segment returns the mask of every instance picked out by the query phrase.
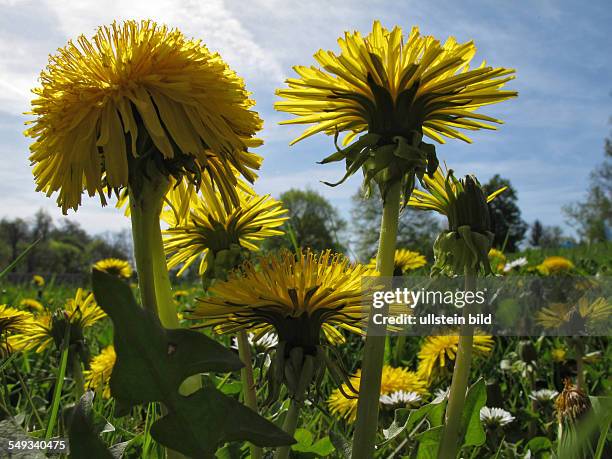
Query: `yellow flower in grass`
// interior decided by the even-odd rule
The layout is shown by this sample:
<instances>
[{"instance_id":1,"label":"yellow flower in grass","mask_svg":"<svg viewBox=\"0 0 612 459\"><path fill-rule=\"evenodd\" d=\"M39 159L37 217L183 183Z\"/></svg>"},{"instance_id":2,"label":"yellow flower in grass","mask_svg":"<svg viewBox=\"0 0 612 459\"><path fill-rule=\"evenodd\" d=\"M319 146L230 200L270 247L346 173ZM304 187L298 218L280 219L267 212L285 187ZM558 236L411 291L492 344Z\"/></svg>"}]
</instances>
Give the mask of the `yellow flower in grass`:
<instances>
[{"instance_id":1,"label":"yellow flower in grass","mask_svg":"<svg viewBox=\"0 0 612 459\"><path fill-rule=\"evenodd\" d=\"M551 350L551 356L554 362L563 362L566 360L567 356L567 350L563 348L555 348Z\"/></svg>"},{"instance_id":2,"label":"yellow flower in grass","mask_svg":"<svg viewBox=\"0 0 612 459\"><path fill-rule=\"evenodd\" d=\"M189 292L186 290L175 290L173 294L174 299L179 300L180 300L189 296Z\"/></svg>"},{"instance_id":3,"label":"yellow flower in grass","mask_svg":"<svg viewBox=\"0 0 612 459\"><path fill-rule=\"evenodd\" d=\"M26 309L35 312L43 312L45 309L42 303L35 299L29 298L25 298L21 300L19 304L22 309Z\"/></svg>"},{"instance_id":4,"label":"yellow flower in grass","mask_svg":"<svg viewBox=\"0 0 612 459\"><path fill-rule=\"evenodd\" d=\"M368 267L352 263L344 256L327 250L318 255L310 251L302 252L296 255L287 251L263 257L258 261L258 265L248 261L230 275L227 281L214 284L210 290L211 296L198 299L192 318L204 320L205 326L212 326L217 333L231 333L241 330L253 330L259 336L275 330L280 340L295 346L317 346L320 342L321 329L331 343L343 342L344 338L337 328L363 335L367 321L369 300L368 293L362 287L362 277L376 275Z\"/></svg>"},{"instance_id":5,"label":"yellow flower in grass","mask_svg":"<svg viewBox=\"0 0 612 459\"><path fill-rule=\"evenodd\" d=\"M129 279L132 275L132 267L128 261L116 258L109 258L100 260L93 265L94 269L105 272L111 275L126 279Z\"/></svg>"},{"instance_id":6,"label":"yellow flower in grass","mask_svg":"<svg viewBox=\"0 0 612 459\"><path fill-rule=\"evenodd\" d=\"M574 264L566 258L561 256L551 256L544 259L542 263L535 267L541 274L545 275L549 275L560 274L569 272L574 269Z\"/></svg>"},{"instance_id":7,"label":"yellow flower in grass","mask_svg":"<svg viewBox=\"0 0 612 459\"><path fill-rule=\"evenodd\" d=\"M90 369L84 372L86 387L101 392L103 397L107 399L111 397L109 382L116 359L116 355L113 344L105 348L96 356L90 361Z\"/></svg>"},{"instance_id":8,"label":"yellow flower in grass","mask_svg":"<svg viewBox=\"0 0 612 459\"><path fill-rule=\"evenodd\" d=\"M43 276L35 274L35 275L32 276L32 283L38 287L43 287L45 284L45 280Z\"/></svg>"},{"instance_id":9,"label":"yellow flower in grass","mask_svg":"<svg viewBox=\"0 0 612 459\"><path fill-rule=\"evenodd\" d=\"M3 357L11 353L14 348L14 337L28 327L34 318L31 313L13 308L6 305L0 304L0 357Z\"/></svg>"},{"instance_id":10,"label":"yellow flower in grass","mask_svg":"<svg viewBox=\"0 0 612 459\"><path fill-rule=\"evenodd\" d=\"M488 253L488 257L492 267L493 267L495 272L502 272L505 266L506 261L506 257L503 252L495 248L491 248Z\"/></svg>"},{"instance_id":11,"label":"yellow flower in grass","mask_svg":"<svg viewBox=\"0 0 612 459\"><path fill-rule=\"evenodd\" d=\"M394 275L399 276L409 271L417 269L426 265L427 261L425 257L418 252L405 249L398 249L395 251L394 262ZM372 269L376 269L376 260L374 257L370 262L369 267Z\"/></svg>"},{"instance_id":12,"label":"yellow flower in grass","mask_svg":"<svg viewBox=\"0 0 612 459\"><path fill-rule=\"evenodd\" d=\"M52 313L46 312L35 317L19 334L14 336L15 348L21 350L29 350L34 349L38 352L42 352L52 344L59 347L63 341L66 325L70 322L70 343L76 343L84 341L83 333L84 329L92 326L107 315L95 302L93 293L87 293L79 287L76 292L75 297L68 300L63 308Z\"/></svg>"},{"instance_id":13,"label":"yellow flower in grass","mask_svg":"<svg viewBox=\"0 0 612 459\"><path fill-rule=\"evenodd\" d=\"M380 392L381 397L402 392L403 393L413 393L419 395L425 394L427 385L425 381L415 373L404 368L395 368L388 365L384 365L382 372ZM352 423L356 420L358 398L354 391L358 392L360 387L361 374L361 370L357 370L355 374L350 377L350 385L345 383L339 388L334 390L328 400L328 405L331 412L339 417L344 418L348 423Z\"/></svg>"},{"instance_id":14,"label":"yellow flower in grass","mask_svg":"<svg viewBox=\"0 0 612 459\"><path fill-rule=\"evenodd\" d=\"M288 88L276 91L284 100L275 103L275 109L297 115L281 124L312 124L292 144L321 131L331 136L346 133L342 144L349 145L358 135L363 134L354 144L326 158L324 162L347 160L347 172L345 179L363 166L366 186L372 178L380 184L389 180L402 180L405 197L413 187L415 174L432 173L436 168L435 147L422 143L423 135L444 144L444 137L472 142L461 130L494 129L502 121L476 112L480 107L500 102L516 96L517 92L500 89L513 77L514 70L481 65L475 68L469 68L477 50L473 42L458 43L452 36L443 43L431 36L423 36L415 26L406 38L401 28L386 29L376 20L370 33L364 37L358 32L347 32L338 41L340 52L320 50L313 56L320 66L294 66L297 77L286 80Z\"/></svg>"},{"instance_id":15,"label":"yellow flower in grass","mask_svg":"<svg viewBox=\"0 0 612 459\"><path fill-rule=\"evenodd\" d=\"M419 362L417 372L419 376L429 382L431 382L442 373L452 373L452 369L458 348L459 335L447 335L443 336L427 336L421 346L418 356ZM475 355L482 356L491 353L494 342L491 336L475 335L473 343L473 351Z\"/></svg>"},{"instance_id":16,"label":"yellow flower in grass","mask_svg":"<svg viewBox=\"0 0 612 459\"><path fill-rule=\"evenodd\" d=\"M238 191L240 202L235 206L230 204L229 209L224 206L221 195L215 191L208 181L202 180L201 195L191 195L189 212L186 217L178 207L183 200L175 196L184 193L185 185L176 188L166 197L171 209L162 216L171 227L164 232L164 245L167 256L169 269L180 266L178 275L182 274L191 264L199 260L198 267L199 274L204 274L211 259L222 251L229 251L233 249L258 250L260 242L265 238L284 234L278 229L287 219L287 210L282 208L282 204L268 195L261 196L242 190Z\"/></svg>"},{"instance_id":17,"label":"yellow flower in grass","mask_svg":"<svg viewBox=\"0 0 612 459\"><path fill-rule=\"evenodd\" d=\"M612 304L606 299L602 297L592 300L586 297L581 297L576 304L564 303L553 303L539 311L536 316L536 323L546 329L553 330L558 330L563 333L578 334L593 328L602 327L609 329L612 316Z\"/></svg>"},{"instance_id":18,"label":"yellow flower in grass","mask_svg":"<svg viewBox=\"0 0 612 459\"><path fill-rule=\"evenodd\" d=\"M262 124L241 78L232 71L217 53L212 53L198 40L187 39L180 31L145 20L101 26L90 40L82 35L51 56L47 67L39 76L42 86L34 90L31 115L35 117L25 135L35 139L30 157L38 190L50 195L59 192L58 203L64 212L79 207L83 190L91 196L99 194L102 204L106 203L105 190L121 191L134 179L134 170L148 160L165 176L186 177L196 182L203 175L207 175L235 204L239 201L233 191L236 181L232 168L251 182L255 177L253 170L259 166L260 158L246 150L261 143L254 136Z\"/></svg>"}]
</instances>

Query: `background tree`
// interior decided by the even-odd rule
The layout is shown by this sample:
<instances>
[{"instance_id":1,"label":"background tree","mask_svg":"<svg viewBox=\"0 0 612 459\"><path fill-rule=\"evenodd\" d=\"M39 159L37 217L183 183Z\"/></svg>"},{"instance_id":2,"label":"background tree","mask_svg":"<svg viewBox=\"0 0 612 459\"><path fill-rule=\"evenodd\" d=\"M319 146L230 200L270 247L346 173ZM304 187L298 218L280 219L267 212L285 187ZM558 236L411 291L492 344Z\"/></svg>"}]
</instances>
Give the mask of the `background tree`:
<instances>
[{"instance_id":1,"label":"background tree","mask_svg":"<svg viewBox=\"0 0 612 459\"><path fill-rule=\"evenodd\" d=\"M44 210L39 210L31 219L25 220L20 218L12 219L5 218L0 221L0 267L6 266L11 262L24 250L35 241L39 241L24 260L14 269L12 273L67 274L85 275L89 273L93 263L104 258L113 257L131 260L132 256L131 238L129 231L113 232L108 232L101 235L90 235L76 222L62 218L60 225L55 225L52 218Z\"/></svg>"},{"instance_id":2,"label":"background tree","mask_svg":"<svg viewBox=\"0 0 612 459\"><path fill-rule=\"evenodd\" d=\"M612 239L612 142L610 138L605 139L604 160L590 175L590 181L586 199L582 201L564 207L564 212L568 216L570 224L575 227L582 240L589 243L603 242Z\"/></svg>"},{"instance_id":3,"label":"background tree","mask_svg":"<svg viewBox=\"0 0 612 459\"><path fill-rule=\"evenodd\" d=\"M308 248L318 251L329 249L339 252L346 252L347 247L340 242L347 223L341 218L338 211L328 200L318 193L312 190L290 189L280 195L280 200L289 212L289 220L282 226L282 230L286 232L285 237L268 238L263 245L264 249L276 250L282 247L293 250L293 244L290 237L290 232L292 232L299 247Z\"/></svg>"},{"instance_id":4,"label":"background tree","mask_svg":"<svg viewBox=\"0 0 612 459\"><path fill-rule=\"evenodd\" d=\"M368 199L364 199L361 189L351 197L353 203L351 211L353 240L355 252L361 262L367 262L376 254L378 243L379 229L382 211L378 189L374 187L372 191L372 196ZM405 207L400 216L397 240L397 247L418 251L431 259L433 254L432 246L441 228L440 222L429 212L420 211Z\"/></svg>"},{"instance_id":5,"label":"background tree","mask_svg":"<svg viewBox=\"0 0 612 459\"><path fill-rule=\"evenodd\" d=\"M501 249L502 248L507 252L516 252L520 243L524 237L528 227L527 223L521 218L521 211L517 204L518 199L516 190L511 184L509 180L502 178L499 174L495 174L483 187L486 193L491 193L505 186L509 187L489 204L493 226L493 230L495 234L494 247Z\"/></svg>"},{"instance_id":6,"label":"background tree","mask_svg":"<svg viewBox=\"0 0 612 459\"><path fill-rule=\"evenodd\" d=\"M529 245L533 247L538 247L540 246L543 233L544 229L542 224L539 220L535 220L531 227L531 231L529 241Z\"/></svg>"}]
</instances>

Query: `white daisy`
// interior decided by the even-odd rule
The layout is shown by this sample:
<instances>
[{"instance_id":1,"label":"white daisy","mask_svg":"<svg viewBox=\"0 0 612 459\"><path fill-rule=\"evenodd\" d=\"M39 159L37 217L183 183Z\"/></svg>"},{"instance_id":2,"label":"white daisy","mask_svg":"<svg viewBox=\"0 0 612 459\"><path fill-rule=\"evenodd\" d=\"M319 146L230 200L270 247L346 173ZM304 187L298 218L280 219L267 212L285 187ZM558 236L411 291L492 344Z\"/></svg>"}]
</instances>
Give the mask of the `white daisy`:
<instances>
[{"instance_id":1,"label":"white daisy","mask_svg":"<svg viewBox=\"0 0 612 459\"><path fill-rule=\"evenodd\" d=\"M380 401L383 405L390 406L408 405L416 403L421 400L421 395L415 392L399 390L386 395L380 395Z\"/></svg>"},{"instance_id":2,"label":"white daisy","mask_svg":"<svg viewBox=\"0 0 612 459\"><path fill-rule=\"evenodd\" d=\"M513 416L507 411L503 409L495 407L491 408L487 407L482 407L480 411L480 419L487 427L492 428L501 427L506 425L514 421L515 417Z\"/></svg>"},{"instance_id":3,"label":"white daisy","mask_svg":"<svg viewBox=\"0 0 612 459\"><path fill-rule=\"evenodd\" d=\"M442 389L437 389L434 394L434 398L431 403L436 404L440 403L445 400L449 398L448 397L450 393L450 387L449 387L444 390Z\"/></svg>"},{"instance_id":4,"label":"white daisy","mask_svg":"<svg viewBox=\"0 0 612 459\"><path fill-rule=\"evenodd\" d=\"M256 335L252 333L248 333L247 336L248 341L252 348L258 353L263 352L271 348L275 347L278 343L278 336L274 333L269 332L263 335L256 339ZM237 338L233 336L231 348L238 349L238 345Z\"/></svg>"},{"instance_id":5,"label":"white daisy","mask_svg":"<svg viewBox=\"0 0 612 459\"><path fill-rule=\"evenodd\" d=\"M542 389L532 392L529 396L530 399L540 402L546 402L554 400L558 394L557 390L546 389Z\"/></svg>"},{"instance_id":6,"label":"white daisy","mask_svg":"<svg viewBox=\"0 0 612 459\"><path fill-rule=\"evenodd\" d=\"M528 264L526 257L521 257L517 259L506 263L506 264L503 269L504 272L509 272L513 269L515 268L519 268Z\"/></svg>"}]
</instances>

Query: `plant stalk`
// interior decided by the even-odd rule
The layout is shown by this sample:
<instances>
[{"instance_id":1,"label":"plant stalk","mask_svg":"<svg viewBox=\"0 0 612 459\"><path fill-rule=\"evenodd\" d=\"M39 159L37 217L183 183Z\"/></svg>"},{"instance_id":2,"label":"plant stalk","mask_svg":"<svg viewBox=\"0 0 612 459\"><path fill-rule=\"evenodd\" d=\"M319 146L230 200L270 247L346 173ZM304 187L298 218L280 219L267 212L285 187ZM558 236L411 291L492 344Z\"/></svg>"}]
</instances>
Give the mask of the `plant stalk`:
<instances>
[{"instance_id":1,"label":"plant stalk","mask_svg":"<svg viewBox=\"0 0 612 459\"><path fill-rule=\"evenodd\" d=\"M237 336L239 355L240 358L244 364L244 366L241 370L241 379L245 405L256 413L258 412L254 378L253 371L251 349L248 341L247 334L244 330L239 331ZM251 443L249 446L252 459L261 459L263 456L263 450L259 447Z\"/></svg>"},{"instance_id":2,"label":"plant stalk","mask_svg":"<svg viewBox=\"0 0 612 459\"><path fill-rule=\"evenodd\" d=\"M68 322L66 326L62 343L61 350L60 364L54 390L52 401L50 417L45 432L44 440L49 440L52 436L58 416L59 406L66 370L70 345L70 323Z\"/></svg>"},{"instance_id":3,"label":"plant stalk","mask_svg":"<svg viewBox=\"0 0 612 459\"><path fill-rule=\"evenodd\" d=\"M290 404L290 406L283 423L282 429L287 433L292 436L294 435L296 430L299 417L300 411L303 405L303 400L299 400L296 398L292 398ZM274 459L288 459L290 451L291 446L283 446L278 448L274 456Z\"/></svg>"},{"instance_id":4,"label":"plant stalk","mask_svg":"<svg viewBox=\"0 0 612 459\"><path fill-rule=\"evenodd\" d=\"M466 320L466 324L461 326L458 347L446 412L444 429L438 455L438 459L455 459L457 455L461 422L466 396L471 365L473 349L473 337L474 329L473 325L469 325L467 318L469 314L469 305L465 305L463 315ZM475 270L466 267L465 272L465 292L474 291L476 286L476 274Z\"/></svg>"},{"instance_id":5,"label":"plant stalk","mask_svg":"<svg viewBox=\"0 0 612 459\"><path fill-rule=\"evenodd\" d=\"M77 352L72 352L71 359L71 368L75 384L75 392L78 400L84 393L84 378L81 363Z\"/></svg>"},{"instance_id":6,"label":"plant stalk","mask_svg":"<svg viewBox=\"0 0 612 459\"><path fill-rule=\"evenodd\" d=\"M352 459L371 459L374 454L378 421L380 390L386 338L385 336L375 336L368 334L365 342L362 366L362 373L357 410L356 423L352 446ZM401 185L398 181L390 187L383 205L383 210L377 259L377 269L382 277L393 277L394 261L399 215L401 191ZM370 321L369 328L373 325Z\"/></svg>"}]
</instances>

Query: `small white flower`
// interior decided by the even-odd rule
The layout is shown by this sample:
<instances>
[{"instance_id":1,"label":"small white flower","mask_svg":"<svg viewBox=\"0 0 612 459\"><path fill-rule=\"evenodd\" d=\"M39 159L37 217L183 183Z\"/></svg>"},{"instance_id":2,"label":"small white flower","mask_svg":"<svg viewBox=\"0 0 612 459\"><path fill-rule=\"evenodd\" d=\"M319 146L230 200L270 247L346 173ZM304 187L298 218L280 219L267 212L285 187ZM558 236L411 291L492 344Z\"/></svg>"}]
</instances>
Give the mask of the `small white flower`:
<instances>
[{"instance_id":1,"label":"small white flower","mask_svg":"<svg viewBox=\"0 0 612 459\"><path fill-rule=\"evenodd\" d=\"M515 268L519 268L528 264L526 257L521 257L517 259L507 263L506 264L503 269L504 272L509 272L513 269Z\"/></svg>"},{"instance_id":2,"label":"small white flower","mask_svg":"<svg viewBox=\"0 0 612 459\"><path fill-rule=\"evenodd\" d=\"M491 408L487 407L482 407L480 411L480 420L488 427L492 428L501 427L506 425L514 421L515 417L511 415L512 414L503 409L495 407Z\"/></svg>"},{"instance_id":3,"label":"small white flower","mask_svg":"<svg viewBox=\"0 0 612 459\"><path fill-rule=\"evenodd\" d=\"M546 389L543 389L532 392L529 396L530 399L540 402L546 402L554 400L557 397L558 393L556 390Z\"/></svg>"},{"instance_id":4,"label":"small white flower","mask_svg":"<svg viewBox=\"0 0 612 459\"><path fill-rule=\"evenodd\" d=\"M408 405L416 403L421 400L421 395L417 393L413 392L408 392L401 390L389 394L380 396L380 402L384 405L391 406Z\"/></svg>"},{"instance_id":5,"label":"small white flower","mask_svg":"<svg viewBox=\"0 0 612 459\"><path fill-rule=\"evenodd\" d=\"M255 339L255 334L251 333L248 333L247 336L248 341L252 348L257 352L263 352L271 348L276 346L278 343L278 336L274 333L270 332L263 335L257 339ZM238 350L238 342L236 337L233 337L231 347Z\"/></svg>"},{"instance_id":6,"label":"small white flower","mask_svg":"<svg viewBox=\"0 0 612 459\"><path fill-rule=\"evenodd\" d=\"M436 404L440 403L445 400L449 398L448 397L450 393L450 387L449 387L445 390L441 389L437 389L434 394L435 398L433 399L431 403Z\"/></svg>"}]
</instances>

